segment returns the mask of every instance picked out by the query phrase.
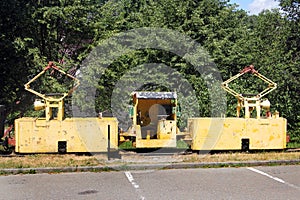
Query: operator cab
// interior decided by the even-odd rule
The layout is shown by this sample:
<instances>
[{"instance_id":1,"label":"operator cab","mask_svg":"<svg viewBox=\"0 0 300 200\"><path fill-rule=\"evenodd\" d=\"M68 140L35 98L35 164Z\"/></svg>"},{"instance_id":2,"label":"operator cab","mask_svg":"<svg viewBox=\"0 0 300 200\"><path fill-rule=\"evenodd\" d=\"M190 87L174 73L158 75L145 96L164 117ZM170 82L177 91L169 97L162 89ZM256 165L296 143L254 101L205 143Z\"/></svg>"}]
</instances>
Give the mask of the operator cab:
<instances>
[{"instance_id":1,"label":"operator cab","mask_svg":"<svg viewBox=\"0 0 300 200\"><path fill-rule=\"evenodd\" d=\"M176 92L133 92L132 95L133 104L130 109L130 114L137 139L137 148L140 141L143 145L151 147L162 147L164 142L158 141L153 140L171 140L173 147L175 143L173 141L174 139L176 143L176 134L177 130L176 126L177 114L179 110L177 103L177 96ZM150 139L152 140L151 144L145 143Z\"/></svg>"}]
</instances>

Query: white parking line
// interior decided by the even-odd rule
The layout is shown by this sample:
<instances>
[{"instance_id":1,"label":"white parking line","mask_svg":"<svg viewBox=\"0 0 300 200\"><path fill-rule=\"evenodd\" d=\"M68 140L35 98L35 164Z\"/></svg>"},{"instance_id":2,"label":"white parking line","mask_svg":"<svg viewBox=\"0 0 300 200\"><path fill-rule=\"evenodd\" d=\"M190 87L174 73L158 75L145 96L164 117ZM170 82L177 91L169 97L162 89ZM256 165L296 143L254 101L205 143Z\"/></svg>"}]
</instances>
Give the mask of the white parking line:
<instances>
[{"instance_id":1,"label":"white parking line","mask_svg":"<svg viewBox=\"0 0 300 200\"><path fill-rule=\"evenodd\" d=\"M284 184L299 190L300 188L297 186L287 182L277 177L272 176L264 172L254 168L250 167L246 168L248 169L259 174L263 175L276 181Z\"/></svg>"},{"instance_id":2,"label":"white parking line","mask_svg":"<svg viewBox=\"0 0 300 200\"><path fill-rule=\"evenodd\" d=\"M132 172L126 171L125 174L130 183L134 186L133 187L137 189L138 187L139 189L139 185L135 182L133 177L131 173Z\"/></svg>"},{"instance_id":3,"label":"white parking line","mask_svg":"<svg viewBox=\"0 0 300 200\"><path fill-rule=\"evenodd\" d=\"M251 167L246 168L252 171L268 177L272 179L281 183L285 183L285 181L279 178L275 177L272 176L266 173Z\"/></svg>"},{"instance_id":4,"label":"white parking line","mask_svg":"<svg viewBox=\"0 0 300 200\"><path fill-rule=\"evenodd\" d=\"M130 171L126 171L125 174L128 180L136 190L137 193L139 193L139 198L140 200L144 200L146 199L142 194L141 196L141 191L137 190L140 188L139 186L134 179Z\"/></svg>"}]
</instances>

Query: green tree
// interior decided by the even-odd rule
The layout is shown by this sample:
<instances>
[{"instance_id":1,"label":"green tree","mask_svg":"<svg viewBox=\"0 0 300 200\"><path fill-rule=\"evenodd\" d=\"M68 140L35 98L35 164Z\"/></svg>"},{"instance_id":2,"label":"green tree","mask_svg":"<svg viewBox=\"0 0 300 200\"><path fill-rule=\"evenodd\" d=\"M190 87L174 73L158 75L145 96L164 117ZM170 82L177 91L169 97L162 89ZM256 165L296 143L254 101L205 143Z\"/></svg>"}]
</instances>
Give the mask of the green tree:
<instances>
[{"instance_id":1,"label":"green tree","mask_svg":"<svg viewBox=\"0 0 300 200\"><path fill-rule=\"evenodd\" d=\"M4 85L1 89L1 104L6 104L9 120L13 119L22 113L32 110L32 105L34 96L25 91L23 85L39 72L47 65L48 61L55 61L60 64L63 69L67 71L76 69L78 64L87 53L91 45L94 41L95 33L98 27L95 21L99 20L97 13L102 6L104 2L100 1L61 1L57 0L41 1L7 1L5 0L1 2L1 39L0 43L1 49L1 85ZM37 84L40 90L50 93L53 88L58 88L58 84L50 86L42 83L48 82L42 79L41 84Z\"/></svg>"},{"instance_id":2,"label":"green tree","mask_svg":"<svg viewBox=\"0 0 300 200\"><path fill-rule=\"evenodd\" d=\"M292 133L293 138L299 137L299 127L300 109L298 103L299 95L299 51L300 47L299 22L299 0L279 0L283 13L277 10L265 11L256 16L250 16L244 11L231 4L226 0L189 0L185 1L177 0L132 0L116 1L94 0L77 0L73 1L57 0L38 1L30 0L3 0L0 4L0 31L1 35L0 46L2 50L0 58L1 80L1 104L8 106L9 118L13 119L21 112L30 115L34 96L25 91L23 85L34 75L41 71L49 61L55 61L65 71L72 73L81 68L92 50L96 47L119 33L143 27L162 28L173 30L186 35L200 44L209 54L221 73L224 80L234 75L246 66L254 64L261 73L278 83L278 89L267 97L272 101L273 109L279 110L289 123L289 129ZM198 71L193 68L193 63L187 62L186 58L164 50L148 48L144 49L137 49L117 57L105 70L95 86L97 88L96 111L109 110L114 89L117 83L133 69L140 65L148 63L160 63L170 67L178 72L190 83L197 94L200 116L210 116L212 108L211 101L205 79ZM46 93L55 90L63 90L69 83L61 84L66 80L60 79L56 81L50 82L43 78L33 86ZM248 91L256 91L263 88L259 82L252 80L238 80L235 84L236 89L244 88ZM113 56L117 52L122 50L125 41L118 41L114 49L106 49L105 55ZM234 97L228 96L228 115L234 115L236 103ZM168 87L152 84L147 84L139 90L168 90ZM93 70L85 72L90 75L89 84L94 81ZM141 36L141 41L147 45L152 43ZM198 65L205 66L202 59L198 57ZM167 39L176 42L176 38L171 35ZM149 79L154 78L159 74L150 74ZM158 45L169 46L160 41ZM86 106L86 102L81 102L81 106ZM106 63L105 59L102 64Z\"/></svg>"},{"instance_id":3,"label":"green tree","mask_svg":"<svg viewBox=\"0 0 300 200\"><path fill-rule=\"evenodd\" d=\"M287 19L286 25L287 37L284 41L286 46L285 53L288 57L288 59L285 63L285 74L286 78L284 80L285 86L284 90L285 94L283 104L287 105L286 110L288 111L289 129L291 136L292 140L299 143L300 139L300 113L299 109L300 109L298 102L300 98L300 79L299 81L300 71L299 67L300 61L300 35L299 31L300 25L300 15L299 17L300 9L300 0L279 0L282 9Z\"/></svg>"},{"instance_id":4,"label":"green tree","mask_svg":"<svg viewBox=\"0 0 300 200\"><path fill-rule=\"evenodd\" d=\"M8 120L12 123L14 118L19 116L21 113L25 112L28 107L25 102L28 99L24 93L23 84L27 81L27 77L32 73L30 69L35 52L35 48L28 48L32 43L31 38L27 36L31 33L30 27L32 26L30 16L30 10L28 5L28 1L17 1L13 0L11 1L3 0L0 4L0 32L1 36L0 45L1 49L0 62L0 76L1 80L0 99L0 103L6 106L8 116Z\"/></svg>"}]
</instances>

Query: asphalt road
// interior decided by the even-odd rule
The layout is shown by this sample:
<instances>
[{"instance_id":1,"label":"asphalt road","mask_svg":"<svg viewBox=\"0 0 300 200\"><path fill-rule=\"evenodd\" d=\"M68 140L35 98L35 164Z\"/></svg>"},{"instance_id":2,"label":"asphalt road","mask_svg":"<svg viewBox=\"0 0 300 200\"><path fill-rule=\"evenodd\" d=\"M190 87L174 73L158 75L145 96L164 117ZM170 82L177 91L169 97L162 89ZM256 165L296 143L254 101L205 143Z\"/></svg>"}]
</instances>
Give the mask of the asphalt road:
<instances>
[{"instance_id":1,"label":"asphalt road","mask_svg":"<svg viewBox=\"0 0 300 200\"><path fill-rule=\"evenodd\" d=\"M12 175L0 177L0 190L1 194L0 199L106 199L156 199L219 199L270 199L274 200L279 199L288 199L295 200L300 198L300 166L293 166L260 167L238 168L184 169L140 171L130 171L116 172L86 173L39 174L27 175Z\"/></svg>"}]
</instances>

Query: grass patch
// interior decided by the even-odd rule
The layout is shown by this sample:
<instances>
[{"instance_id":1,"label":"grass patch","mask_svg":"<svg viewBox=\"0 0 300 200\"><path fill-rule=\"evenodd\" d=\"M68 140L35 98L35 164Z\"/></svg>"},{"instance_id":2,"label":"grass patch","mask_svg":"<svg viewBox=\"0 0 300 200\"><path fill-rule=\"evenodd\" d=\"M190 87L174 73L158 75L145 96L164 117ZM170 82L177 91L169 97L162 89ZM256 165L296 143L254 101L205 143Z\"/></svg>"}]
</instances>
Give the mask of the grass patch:
<instances>
[{"instance_id":1,"label":"grass patch","mask_svg":"<svg viewBox=\"0 0 300 200\"><path fill-rule=\"evenodd\" d=\"M92 156L69 154L62 155L60 154L36 154L32 155L25 155L21 157L0 157L0 169L9 168L17 168L21 169L32 168L55 167L69 167L92 166L105 166L110 163L107 159L107 156L103 154L96 154ZM235 152L231 153L206 154L174 155L173 154L172 159L176 157L175 162L203 163L208 162L224 162L263 161L286 160L300 160L300 152L287 152L281 151L279 152L270 152L248 153ZM125 159L113 163L116 165L120 164L120 169L125 171L129 164L137 163L152 162L150 158L145 159L148 161L143 161L144 158L136 158L135 161L127 162L129 161ZM111 167L107 167L102 171L111 171ZM138 157L137 153L132 156ZM27 173L37 173L33 171Z\"/></svg>"},{"instance_id":2,"label":"grass patch","mask_svg":"<svg viewBox=\"0 0 300 200\"><path fill-rule=\"evenodd\" d=\"M135 149L135 148L132 143L132 141L127 141L123 142L123 143L119 145L119 149Z\"/></svg>"},{"instance_id":3,"label":"grass patch","mask_svg":"<svg viewBox=\"0 0 300 200\"><path fill-rule=\"evenodd\" d=\"M182 140L178 140L176 145L177 147L175 148L182 149L188 149L189 147L189 145L185 142Z\"/></svg>"},{"instance_id":4,"label":"grass patch","mask_svg":"<svg viewBox=\"0 0 300 200\"><path fill-rule=\"evenodd\" d=\"M0 168L26 168L47 167L64 167L85 166L96 166L102 163L103 158L98 157L77 155L69 154L64 155L54 154L36 154L32 155L27 155L20 157L2 157L0 160Z\"/></svg>"},{"instance_id":5,"label":"grass patch","mask_svg":"<svg viewBox=\"0 0 300 200\"><path fill-rule=\"evenodd\" d=\"M300 143L298 142L291 142L287 143L287 148L300 148Z\"/></svg>"},{"instance_id":6,"label":"grass patch","mask_svg":"<svg viewBox=\"0 0 300 200\"><path fill-rule=\"evenodd\" d=\"M243 153L236 152L232 153L228 153L208 154L199 155L197 154L188 155L184 157L183 156L183 161L186 162L229 162L234 161L232 162L243 161L260 161L281 160L295 160L300 159L300 152L272 152L252 153Z\"/></svg>"}]
</instances>

